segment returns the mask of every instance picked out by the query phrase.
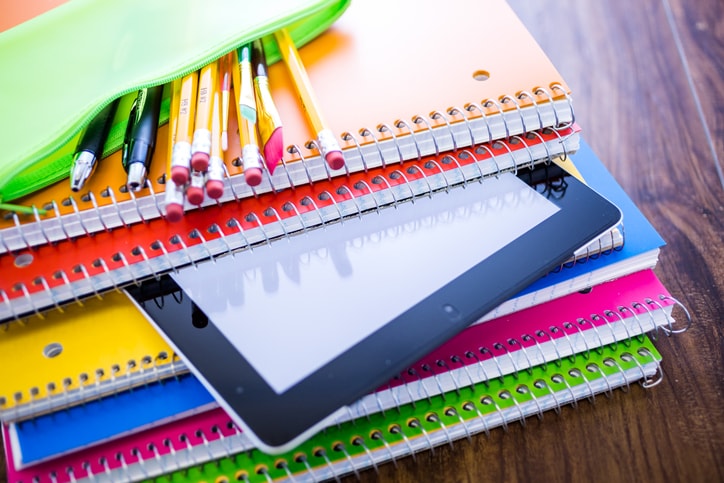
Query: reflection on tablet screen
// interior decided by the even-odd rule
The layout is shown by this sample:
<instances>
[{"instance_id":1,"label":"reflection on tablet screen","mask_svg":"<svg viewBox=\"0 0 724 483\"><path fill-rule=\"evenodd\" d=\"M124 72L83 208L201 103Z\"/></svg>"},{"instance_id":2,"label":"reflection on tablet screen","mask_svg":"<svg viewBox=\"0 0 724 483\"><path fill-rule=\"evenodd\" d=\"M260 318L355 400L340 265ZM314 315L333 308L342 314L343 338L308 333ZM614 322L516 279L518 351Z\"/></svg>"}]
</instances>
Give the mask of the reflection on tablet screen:
<instances>
[{"instance_id":1,"label":"reflection on tablet screen","mask_svg":"<svg viewBox=\"0 0 724 483\"><path fill-rule=\"evenodd\" d=\"M512 174L503 174L497 180L437 194L433 199L423 198L356 219L351 219L243 252L173 274L174 280L253 367L277 394L281 394L467 270L556 213L559 208Z\"/></svg>"}]
</instances>

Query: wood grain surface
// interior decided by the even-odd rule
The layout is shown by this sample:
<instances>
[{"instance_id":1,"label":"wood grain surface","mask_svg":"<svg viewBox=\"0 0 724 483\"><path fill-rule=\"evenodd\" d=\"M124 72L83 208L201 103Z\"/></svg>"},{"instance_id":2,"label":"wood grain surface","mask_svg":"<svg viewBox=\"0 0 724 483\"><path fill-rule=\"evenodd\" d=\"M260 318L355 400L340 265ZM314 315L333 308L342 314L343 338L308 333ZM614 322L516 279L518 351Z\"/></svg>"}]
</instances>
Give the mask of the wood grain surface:
<instances>
[{"instance_id":1,"label":"wood grain surface","mask_svg":"<svg viewBox=\"0 0 724 483\"><path fill-rule=\"evenodd\" d=\"M648 391L635 385L627 394L617 390L611 398L597 397L595 405L583 400L576 409L566 407L559 416L550 412L541 420L530 418L525 429L519 424L460 442L398 461L397 468L391 464L361 474L361 481L419 482L537 481L640 482L669 481L724 482L724 336L721 329L724 309L724 180L717 158L724 159L724 3L720 0L610 0L605 2L509 0L573 90L577 118L587 141L667 242L656 271L671 293L690 310L694 324L688 332L668 338L662 336L655 344L663 356L664 381ZM454 24L429 34L454 35ZM0 457L0 481L5 481L4 463Z\"/></svg>"}]
</instances>

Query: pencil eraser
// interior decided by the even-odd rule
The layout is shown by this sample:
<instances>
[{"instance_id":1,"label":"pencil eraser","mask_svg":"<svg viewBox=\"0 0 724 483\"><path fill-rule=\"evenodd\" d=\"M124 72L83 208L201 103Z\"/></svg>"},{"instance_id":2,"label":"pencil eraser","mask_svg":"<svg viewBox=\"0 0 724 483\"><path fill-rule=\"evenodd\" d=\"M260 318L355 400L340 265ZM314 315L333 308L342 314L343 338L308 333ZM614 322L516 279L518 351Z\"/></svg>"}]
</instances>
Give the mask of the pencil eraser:
<instances>
[{"instance_id":1,"label":"pencil eraser","mask_svg":"<svg viewBox=\"0 0 724 483\"><path fill-rule=\"evenodd\" d=\"M340 169L344 166L345 162L344 156L341 151L331 151L326 154L325 158L327 162L331 169L335 170Z\"/></svg>"},{"instance_id":2,"label":"pencil eraser","mask_svg":"<svg viewBox=\"0 0 724 483\"><path fill-rule=\"evenodd\" d=\"M183 218L184 212L183 206L179 204L175 203L170 203L165 206L166 214L166 219L170 222L178 222Z\"/></svg>"},{"instance_id":3,"label":"pencil eraser","mask_svg":"<svg viewBox=\"0 0 724 483\"><path fill-rule=\"evenodd\" d=\"M250 168L244 171L245 180L249 186L256 186L260 184L262 180L262 170L259 168Z\"/></svg>"},{"instance_id":4,"label":"pencil eraser","mask_svg":"<svg viewBox=\"0 0 724 483\"><path fill-rule=\"evenodd\" d=\"M206 192L209 197L213 199L218 199L223 195L224 187L224 183L220 180L208 180L206 183Z\"/></svg>"},{"instance_id":5,"label":"pencil eraser","mask_svg":"<svg viewBox=\"0 0 724 483\"><path fill-rule=\"evenodd\" d=\"M192 168L196 171L202 172L206 172L208 170L209 162L210 157L208 153L201 152L197 152L193 154L191 160L191 164Z\"/></svg>"},{"instance_id":6,"label":"pencil eraser","mask_svg":"<svg viewBox=\"0 0 724 483\"><path fill-rule=\"evenodd\" d=\"M189 169L185 167L181 166L174 166L171 170L171 178L174 183L178 186L184 186L188 182L189 178Z\"/></svg>"},{"instance_id":7,"label":"pencil eraser","mask_svg":"<svg viewBox=\"0 0 724 483\"><path fill-rule=\"evenodd\" d=\"M187 200L191 203L195 205L199 205L203 202L204 198L204 191L202 187L196 186L189 186L186 191Z\"/></svg>"}]
</instances>

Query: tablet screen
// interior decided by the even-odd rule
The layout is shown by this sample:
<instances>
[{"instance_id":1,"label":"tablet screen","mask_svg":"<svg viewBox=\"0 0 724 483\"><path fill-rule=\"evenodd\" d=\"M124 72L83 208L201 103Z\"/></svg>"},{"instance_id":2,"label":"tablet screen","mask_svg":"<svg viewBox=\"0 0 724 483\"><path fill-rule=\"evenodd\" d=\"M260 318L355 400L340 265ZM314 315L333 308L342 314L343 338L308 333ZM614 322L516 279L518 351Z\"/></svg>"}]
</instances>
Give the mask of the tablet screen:
<instances>
[{"instance_id":1,"label":"tablet screen","mask_svg":"<svg viewBox=\"0 0 724 483\"><path fill-rule=\"evenodd\" d=\"M283 393L430 295L557 212L558 207L510 172L495 179L407 203L317 229L209 263L183 269L172 275L178 285L264 380L278 395Z\"/></svg>"},{"instance_id":2,"label":"tablet screen","mask_svg":"<svg viewBox=\"0 0 724 483\"><path fill-rule=\"evenodd\" d=\"M528 172L500 176L388 206L354 217L303 230L232 255L222 256L129 289L130 294L218 402L259 447L274 453L288 450L333 420L337 411L388 381L396 374L569 258L574 251L620 222L620 210L584 184L547 166Z\"/></svg>"}]
</instances>

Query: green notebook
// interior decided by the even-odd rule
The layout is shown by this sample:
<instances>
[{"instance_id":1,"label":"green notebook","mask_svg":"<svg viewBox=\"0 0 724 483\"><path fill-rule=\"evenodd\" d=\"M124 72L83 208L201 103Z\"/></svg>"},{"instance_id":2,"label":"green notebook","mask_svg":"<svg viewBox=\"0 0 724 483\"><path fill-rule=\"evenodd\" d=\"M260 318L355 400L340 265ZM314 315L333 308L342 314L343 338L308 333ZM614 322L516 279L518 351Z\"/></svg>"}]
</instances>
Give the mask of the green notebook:
<instances>
[{"instance_id":1,"label":"green notebook","mask_svg":"<svg viewBox=\"0 0 724 483\"><path fill-rule=\"evenodd\" d=\"M562 359L558 362L534 367L528 370L425 399L329 428L288 453L280 455L267 455L256 449L234 454L219 460L195 465L165 475L151 481L172 483L205 481L210 482L246 481L253 482L284 481L321 481L364 470L448 443L516 422L525 425L526 418L533 416L543 417L543 413L550 410L559 411L562 405L569 404L623 387L637 381L648 387L660 381L660 355L649 339L645 337L614 345L604 346L601 350ZM195 461L194 455L173 455L178 460ZM209 448L198 448L199 462Z\"/></svg>"}]
</instances>

